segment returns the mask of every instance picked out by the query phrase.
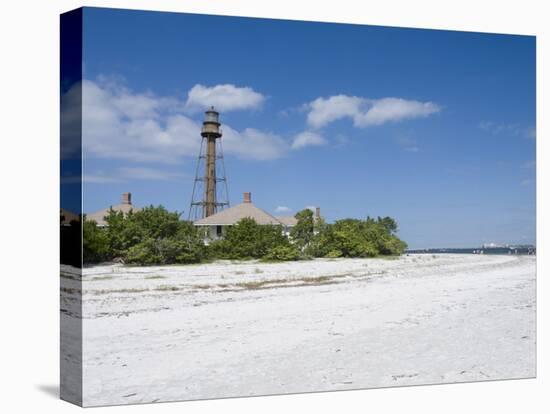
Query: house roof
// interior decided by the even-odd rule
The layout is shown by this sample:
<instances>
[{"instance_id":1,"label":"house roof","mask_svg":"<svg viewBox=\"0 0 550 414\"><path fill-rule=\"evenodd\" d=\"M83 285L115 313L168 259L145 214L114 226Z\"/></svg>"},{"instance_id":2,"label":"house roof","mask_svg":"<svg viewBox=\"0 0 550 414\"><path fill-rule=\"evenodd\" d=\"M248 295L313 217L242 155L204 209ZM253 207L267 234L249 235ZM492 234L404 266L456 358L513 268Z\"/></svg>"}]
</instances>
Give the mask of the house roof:
<instances>
[{"instance_id":1,"label":"house roof","mask_svg":"<svg viewBox=\"0 0 550 414\"><path fill-rule=\"evenodd\" d=\"M233 225L245 218L251 218L255 220L257 224L264 225L286 225L277 218L257 207L252 202L244 202L242 203L205 218L195 221L194 224L198 226L217 225Z\"/></svg>"},{"instance_id":2,"label":"house roof","mask_svg":"<svg viewBox=\"0 0 550 414\"><path fill-rule=\"evenodd\" d=\"M61 225L69 225L73 221L79 221L79 215L63 208L60 208Z\"/></svg>"},{"instance_id":3,"label":"house roof","mask_svg":"<svg viewBox=\"0 0 550 414\"><path fill-rule=\"evenodd\" d=\"M105 217L109 215L110 208L117 212L122 212L125 214L132 210L135 212L141 211L141 208L133 206L132 204L117 204L119 205L114 205L108 208L86 215L87 220L92 220L96 222L98 226L103 226L107 225L106 220L105 222Z\"/></svg>"},{"instance_id":4,"label":"house roof","mask_svg":"<svg viewBox=\"0 0 550 414\"><path fill-rule=\"evenodd\" d=\"M132 210L135 212L141 211L141 208L133 206L131 199L131 193L127 192L122 194L121 203L99 211L92 213L86 215L87 220L92 220L96 222L100 226L106 226L107 222L105 221L105 217L108 216L111 209L117 212L121 212L126 214Z\"/></svg>"},{"instance_id":5,"label":"house roof","mask_svg":"<svg viewBox=\"0 0 550 414\"><path fill-rule=\"evenodd\" d=\"M276 217L283 225L288 226L294 226L297 224L298 220L293 216L276 216Z\"/></svg>"}]
</instances>

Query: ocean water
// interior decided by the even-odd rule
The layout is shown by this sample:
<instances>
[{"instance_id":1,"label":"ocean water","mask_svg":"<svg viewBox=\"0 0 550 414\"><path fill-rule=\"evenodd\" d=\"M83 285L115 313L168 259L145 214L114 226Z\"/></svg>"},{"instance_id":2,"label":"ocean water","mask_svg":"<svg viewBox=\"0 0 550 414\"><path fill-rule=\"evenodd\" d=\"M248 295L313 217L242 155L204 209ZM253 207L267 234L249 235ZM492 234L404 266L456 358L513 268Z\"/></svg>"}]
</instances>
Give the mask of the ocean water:
<instances>
[{"instance_id":1,"label":"ocean water","mask_svg":"<svg viewBox=\"0 0 550 414\"><path fill-rule=\"evenodd\" d=\"M511 247L499 247L485 248L481 247L463 248L440 248L418 249L411 249L406 251L406 253L411 253L420 254L424 253L428 254L443 253L466 254L498 254L502 255L515 254L523 255L532 254L536 254L536 248L532 246L516 246Z\"/></svg>"}]
</instances>

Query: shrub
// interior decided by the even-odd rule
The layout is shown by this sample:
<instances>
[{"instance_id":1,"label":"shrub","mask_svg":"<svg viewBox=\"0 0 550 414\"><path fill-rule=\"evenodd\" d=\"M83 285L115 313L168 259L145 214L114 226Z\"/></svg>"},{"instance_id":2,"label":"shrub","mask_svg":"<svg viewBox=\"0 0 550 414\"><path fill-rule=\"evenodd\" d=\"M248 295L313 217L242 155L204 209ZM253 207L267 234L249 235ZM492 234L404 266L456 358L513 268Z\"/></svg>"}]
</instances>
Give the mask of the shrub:
<instances>
[{"instance_id":1,"label":"shrub","mask_svg":"<svg viewBox=\"0 0 550 414\"><path fill-rule=\"evenodd\" d=\"M396 236L397 224L391 217L373 219L369 217L365 220L349 219L340 220L328 225L321 220L313 221L313 213L309 210L303 210L295 215L299 222L291 231L290 241L283 233L281 226L259 225L252 219L246 218L227 229L224 239L215 241L206 247L200 230L190 222L180 220L177 212L168 212L163 206L155 207L151 206L139 211L125 214L111 210L106 218L108 226L104 228L97 227L95 222L84 219L83 226L83 258L85 263L98 262L120 257L128 263L147 265L155 264L198 263L210 258L214 259L218 258L235 260L260 259L273 261L292 260L316 257L373 257L379 255L398 255L403 253L408 245Z\"/></svg>"},{"instance_id":2,"label":"shrub","mask_svg":"<svg viewBox=\"0 0 550 414\"><path fill-rule=\"evenodd\" d=\"M342 254L341 250L331 250L324 256L327 258L338 258L342 256Z\"/></svg>"},{"instance_id":3,"label":"shrub","mask_svg":"<svg viewBox=\"0 0 550 414\"><path fill-rule=\"evenodd\" d=\"M299 259L300 254L299 250L296 246L292 245L280 245L270 248L268 251L263 257L262 259L266 261L290 261Z\"/></svg>"},{"instance_id":4,"label":"shrub","mask_svg":"<svg viewBox=\"0 0 550 414\"><path fill-rule=\"evenodd\" d=\"M204 246L201 241L194 233L194 229L183 224L178 231L173 237L169 237L156 239L148 238L141 242L129 248L125 258L128 263L132 263L145 265L156 264L173 264L178 263L185 264L202 262L206 256Z\"/></svg>"},{"instance_id":5,"label":"shrub","mask_svg":"<svg viewBox=\"0 0 550 414\"><path fill-rule=\"evenodd\" d=\"M83 231L83 260L85 263L106 261L111 259L112 255L110 249L108 237L104 229L97 227L96 222L94 221L88 220L84 216Z\"/></svg>"},{"instance_id":6,"label":"shrub","mask_svg":"<svg viewBox=\"0 0 550 414\"><path fill-rule=\"evenodd\" d=\"M337 221L333 224L323 224L320 228L310 244L306 247L305 252L318 257L374 257L378 255L395 255L402 254L407 245L394 234L397 229L397 225L395 221L388 217L375 219L367 218L366 220L350 219L346 219Z\"/></svg>"},{"instance_id":7,"label":"shrub","mask_svg":"<svg viewBox=\"0 0 550 414\"><path fill-rule=\"evenodd\" d=\"M281 226L259 225L251 218L246 218L241 220L235 225L228 228L224 239L215 241L210 244L209 249L210 256L219 258L235 260L257 259L262 258L273 248L279 246L290 246L289 240L283 235Z\"/></svg>"},{"instance_id":8,"label":"shrub","mask_svg":"<svg viewBox=\"0 0 550 414\"><path fill-rule=\"evenodd\" d=\"M163 206L155 207L151 206L137 212L131 211L125 215L121 212L111 210L106 218L108 226L104 228L97 227L94 221L85 222L84 238L85 252L84 260L86 263L95 262L121 257L128 263L147 264L198 263L206 258L206 248L195 226L190 222L180 220L178 213L168 212Z\"/></svg>"},{"instance_id":9,"label":"shrub","mask_svg":"<svg viewBox=\"0 0 550 414\"><path fill-rule=\"evenodd\" d=\"M155 240L149 238L129 248L126 254L125 259L127 263L144 265L148 265L157 264L161 263L161 256L157 248Z\"/></svg>"},{"instance_id":10,"label":"shrub","mask_svg":"<svg viewBox=\"0 0 550 414\"><path fill-rule=\"evenodd\" d=\"M309 209L305 209L298 212L295 216L297 222L295 226L291 228L290 235L294 243L301 249L305 248L312 240L314 236L314 223L313 212Z\"/></svg>"}]
</instances>

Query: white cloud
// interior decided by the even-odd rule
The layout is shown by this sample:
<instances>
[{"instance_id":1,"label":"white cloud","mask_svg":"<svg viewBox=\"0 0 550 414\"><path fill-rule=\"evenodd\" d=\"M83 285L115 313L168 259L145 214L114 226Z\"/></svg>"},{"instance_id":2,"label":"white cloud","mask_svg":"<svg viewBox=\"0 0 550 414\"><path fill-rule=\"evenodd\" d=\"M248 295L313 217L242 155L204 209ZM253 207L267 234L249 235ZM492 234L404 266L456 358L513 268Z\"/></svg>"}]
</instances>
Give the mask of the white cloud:
<instances>
[{"instance_id":1,"label":"white cloud","mask_svg":"<svg viewBox=\"0 0 550 414\"><path fill-rule=\"evenodd\" d=\"M249 87L240 87L230 84L217 85L210 87L198 84L188 92L188 96L185 107L191 110L208 108L212 106L221 111L228 111L257 108L262 104L265 98L262 94L255 91Z\"/></svg>"},{"instance_id":2,"label":"white cloud","mask_svg":"<svg viewBox=\"0 0 550 414\"><path fill-rule=\"evenodd\" d=\"M293 140L291 147L293 149L300 149L309 146L318 146L325 145L328 141L319 134L315 132L308 131L304 131L296 135Z\"/></svg>"},{"instance_id":3,"label":"white cloud","mask_svg":"<svg viewBox=\"0 0 550 414\"><path fill-rule=\"evenodd\" d=\"M365 112L360 114L354 121L357 126L361 127L373 125L380 125L389 122L394 122L409 119L426 117L440 111L439 106L431 102L422 102L411 100L407 100L399 98L383 98L373 102L372 106Z\"/></svg>"},{"instance_id":4,"label":"white cloud","mask_svg":"<svg viewBox=\"0 0 550 414\"><path fill-rule=\"evenodd\" d=\"M109 172L101 171L97 171L91 174L85 173L82 178L83 182L95 184L102 184L126 182L132 180L142 180L167 181L180 178L185 176L184 174L176 172L147 167L119 167Z\"/></svg>"},{"instance_id":5,"label":"white cloud","mask_svg":"<svg viewBox=\"0 0 550 414\"><path fill-rule=\"evenodd\" d=\"M82 182L87 183L95 184L99 184L118 183L122 181L121 179L116 177L107 175L103 175L102 173L98 174L83 174L82 178Z\"/></svg>"},{"instance_id":6,"label":"white cloud","mask_svg":"<svg viewBox=\"0 0 550 414\"><path fill-rule=\"evenodd\" d=\"M60 134L61 132L61 159L81 158L81 105L82 104L80 83L76 84L61 96L61 113L62 111Z\"/></svg>"},{"instance_id":7,"label":"white cloud","mask_svg":"<svg viewBox=\"0 0 550 414\"><path fill-rule=\"evenodd\" d=\"M135 93L112 82L106 83L84 80L82 87L82 123L83 149L85 154L102 158L126 159L139 162L154 161L175 162L178 157L197 153L200 143L200 125L191 119L172 111L179 106L176 100Z\"/></svg>"},{"instance_id":8,"label":"white cloud","mask_svg":"<svg viewBox=\"0 0 550 414\"><path fill-rule=\"evenodd\" d=\"M186 109L214 104L222 111L252 108L261 104L265 98L250 88L231 85L218 85L211 87L196 85L190 90L187 101L178 98L158 96L150 92L141 93L130 90L121 81L110 78L99 78L94 81L85 79L82 84L82 132L83 152L85 156L107 159L121 159L134 162L178 163L185 157L192 159L198 156L201 140L201 120L196 120L184 113ZM307 112L307 123L314 128L320 128L338 119L350 117L358 128L409 118L425 116L440 109L434 104L393 98L374 100L351 96L338 95L327 98L320 98L301 107ZM225 153L242 159L261 160L272 160L285 156L289 151L317 145L324 145L328 141L316 131L305 131L295 136L291 141L272 132L249 128L239 131L226 124L222 124L223 135L222 142ZM63 108L63 120L71 126L65 129L70 133L76 131L80 114L74 114L75 105L68 105L77 97L78 85L70 90L62 101L67 103ZM90 176L89 180L104 180L104 178Z\"/></svg>"},{"instance_id":9,"label":"white cloud","mask_svg":"<svg viewBox=\"0 0 550 414\"><path fill-rule=\"evenodd\" d=\"M318 98L306 105L309 110L307 117L308 125L314 128L320 128L330 123L340 119L349 118L353 120L354 126L361 128L376 125L381 125L388 122L394 122L409 119L426 117L440 111L440 107L432 102L423 102L390 97L376 100L354 96L340 95L336 95L328 98Z\"/></svg>"},{"instance_id":10,"label":"white cloud","mask_svg":"<svg viewBox=\"0 0 550 414\"><path fill-rule=\"evenodd\" d=\"M129 160L135 162L152 162L175 163L183 157L197 157L201 140L201 122L182 114L185 103L178 99L134 92L116 82L99 79L98 81L84 80L82 86L82 125L83 151L86 156L104 158ZM244 159L263 160L279 158L289 150L289 144L278 135L250 128L239 132L224 123L222 143L226 154L232 154ZM71 106L67 106L67 113L70 114Z\"/></svg>"},{"instance_id":11,"label":"white cloud","mask_svg":"<svg viewBox=\"0 0 550 414\"><path fill-rule=\"evenodd\" d=\"M144 180L158 180L163 181L175 179L180 178L185 176L184 174L176 172L171 171L167 171L158 169L146 167L122 167L117 169L116 173L121 177L129 179Z\"/></svg>"},{"instance_id":12,"label":"white cloud","mask_svg":"<svg viewBox=\"0 0 550 414\"><path fill-rule=\"evenodd\" d=\"M223 129L223 147L225 153L232 153L244 159L265 160L270 160L279 158L285 155L288 150L288 144L283 138L275 134L258 130L253 128L247 128L239 132L226 125Z\"/></svg>"},{"instance_id":13,"label":"white cloud","mask_svg":"<svg viewBox=\"0 0 550 414\"><path fill-rule=\"evenodd\" d=\"M277 206L275 210L276 213L287 213L291 211L292 211L289 207L285 206Z\"/></svg>"},{"instance_id":14,"label":"white cloud","mask_svg":"<svg viewBox=\"0 0 550 414\"><path fill-rule=\"evenodd\" d=\"M327 98L318 98L306 105L308 106L309 110L307 117L307 123L314 128L320 128L336 120L348 117L354 118L360 114L360 110L359 109L364 99L354 96L338 95Z\"/></svg>"}]
</instances>

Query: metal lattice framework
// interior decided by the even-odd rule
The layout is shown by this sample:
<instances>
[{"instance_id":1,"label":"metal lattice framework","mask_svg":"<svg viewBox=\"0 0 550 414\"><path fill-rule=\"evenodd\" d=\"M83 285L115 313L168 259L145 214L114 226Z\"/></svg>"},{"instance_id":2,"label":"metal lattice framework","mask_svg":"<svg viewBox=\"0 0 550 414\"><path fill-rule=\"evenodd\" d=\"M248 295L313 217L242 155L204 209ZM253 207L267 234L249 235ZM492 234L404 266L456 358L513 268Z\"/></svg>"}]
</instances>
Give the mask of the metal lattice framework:
<instances>
[{"instance_id":1,"label":"metal lattice framework","mask_svg":"<svg viewBox=\"0 0 550 414\"><path fill-rule=\"evenodd\" d=\"M229 206L229 201L227 181L225 170L223 151L221 140L222 134L219 121L219 113L212 108L205 113L205 118L201 132L202 140L196 167L196 171L188 218L193 221L210 216L220 211Z\"/></svg>"}]
</instances>

